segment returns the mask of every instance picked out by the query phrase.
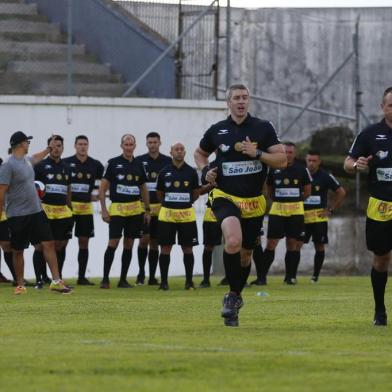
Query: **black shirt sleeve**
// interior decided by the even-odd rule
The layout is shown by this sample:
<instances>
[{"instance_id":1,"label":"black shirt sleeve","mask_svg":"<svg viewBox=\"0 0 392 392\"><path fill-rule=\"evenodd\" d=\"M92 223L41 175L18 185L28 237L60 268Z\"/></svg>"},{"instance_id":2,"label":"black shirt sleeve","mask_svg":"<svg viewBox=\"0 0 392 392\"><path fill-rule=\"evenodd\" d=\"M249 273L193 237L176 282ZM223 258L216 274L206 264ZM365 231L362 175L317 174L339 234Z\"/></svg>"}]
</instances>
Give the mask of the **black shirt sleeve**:
<instances>
[{"instance_id":1,"label":"black shirt sleeve","mask_svg":"<svg viewBox=\"0 0 392 392\"><path fill-rule=\"evenodd\" d=\"M199 144L199 146L202 150L207 152L210 153L214 152L216 149L216 147L212 139L212 134L214 130L214 126L211 126L205 133Z\"/></svg>"},{"instance_id":2,"label":"black shirt sleeve","mask_svg":"<svg viewBox=\"0 0 392 392\"><path fill-rule=\"evenodd\" d=\"M263 145L258 147L265 151L270 147L281 143L278 137L275 129L271 122L267 121L263 124L263 126L266 131L266 136L264 140L263 141Z\"/></svg>"},{"instance_id":3,"label":"black shirt sleeve","mask_svg":"<svg viewBox=\"0 0 392 392\"><path fill-rule=\"evenodd\" d=\"M361 156L366 156L370 155L369 146L370 148L370 143L368 143L366 135L366 132L361 132L355 139L349 151L349 156L355 159L359 158Z\"/></svg>"}]
</instances>

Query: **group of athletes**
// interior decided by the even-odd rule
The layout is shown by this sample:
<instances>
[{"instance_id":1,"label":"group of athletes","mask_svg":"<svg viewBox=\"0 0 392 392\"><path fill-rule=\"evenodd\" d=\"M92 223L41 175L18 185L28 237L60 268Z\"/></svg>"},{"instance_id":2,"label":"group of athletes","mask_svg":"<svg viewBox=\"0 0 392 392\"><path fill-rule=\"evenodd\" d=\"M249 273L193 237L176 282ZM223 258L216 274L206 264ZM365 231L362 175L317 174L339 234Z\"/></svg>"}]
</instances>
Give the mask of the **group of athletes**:
<instances>
[{"instance_id":1,"label":"group of athletes","mask_svg":"<svg viewBox=\"0 0 392 392\"><path fill-rule=\"evenodd\" d=\"M134 240L139 238L138 251L139 272L135 284L158 285L160 290L169 290L168 275L172 247L176 242L182 247L185 272L185 289L194 289L193 274L194 261L193 248L198 242L196 216L193 204L200 194L209 194L203 222L203 279L199 287L209 288L213 249L224 240L223 261L229 292L224 295L221 315L226 326L239 326L239 309L243 306L241 292L247 284L253 255L257 277L251 284L264 286L280 239L286 238L285 273L284 283L296 285L301 246L312 238L315 246L313 281L317 283L325 255L325 246L328 242L328 217L344 202L345 190L333 176L321 168L320 152L313 150L306 155L306 166L296 161L296 148L294 142L281 143L272 124L248 114L250 95L246 85L236 84L227 90L228 118L211 126L204 134L194 154L195 162L201 172L201 184L196 170L185 162L185 145L179 141L171 144L170 157L160 153L161 142L159 133L151 132L146 136L147 154L135 157L136 139L131 133L121 137L121 154L109 160L106 167L88 155L89 140L84 134L75 138L75 155L62 159L64 140L59 134L49 137L46 149L29 157L28 152L31 137L17 131L10 138L10 156L0 167L0 245L16 285L15 294L25 294L23 250L31 243L35 248L33 258L37 290L48 283L51 290L69 294L72 290L61 278L67 244L74 230L79 242L78 262L79 266L77 285L94 285L86 277L90 238L94 236L94 226L92 201L100 201L102 219L109 225L109 238L103 261L103 277L99 288L110 289L110 271L119 242L123 238L121 273L117 288L132 288L127 279ZM385 91L381 106L386 117L379 123L366 129L357 137L344 164L345 170L350 173L368 171L370 194L366 232L368 247L375 255L371 276L376 306L374 325L387 325L384 297L391 248L392 202L392 153L392 87ZM267 204L263 191L271 200L265 250L260 244ZM40 201L34 181L40 181L46 186ZM159 263L160 282L154 277ZM147 283L145 268L148 259L149 275ZM47 276L46 263L51 271L52 279ZM209 162L210 154L215 154L215 159ZM111 202L107 207L107 194Z\"/></svg>"}]
</instances>

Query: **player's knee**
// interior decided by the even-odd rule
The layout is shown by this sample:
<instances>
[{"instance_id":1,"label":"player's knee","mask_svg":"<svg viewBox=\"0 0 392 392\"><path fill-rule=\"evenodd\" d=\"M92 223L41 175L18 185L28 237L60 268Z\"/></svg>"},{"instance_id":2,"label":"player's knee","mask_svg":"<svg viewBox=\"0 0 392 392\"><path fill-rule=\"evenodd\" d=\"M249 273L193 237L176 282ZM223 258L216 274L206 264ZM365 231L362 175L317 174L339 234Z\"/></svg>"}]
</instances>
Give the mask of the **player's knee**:
<instances>
[{"instance_id":1,"label":"player's knee","mask_svg":"<svg viewBox=\"0 0 392 392\"><path fill-rule=\"evenodd\" d=\"M240 251L242 242L240 237L233 235L231 235L226 238L225 239L225 247L227 252L230 253L236 253Z\"/></svg>"}]
</instances>

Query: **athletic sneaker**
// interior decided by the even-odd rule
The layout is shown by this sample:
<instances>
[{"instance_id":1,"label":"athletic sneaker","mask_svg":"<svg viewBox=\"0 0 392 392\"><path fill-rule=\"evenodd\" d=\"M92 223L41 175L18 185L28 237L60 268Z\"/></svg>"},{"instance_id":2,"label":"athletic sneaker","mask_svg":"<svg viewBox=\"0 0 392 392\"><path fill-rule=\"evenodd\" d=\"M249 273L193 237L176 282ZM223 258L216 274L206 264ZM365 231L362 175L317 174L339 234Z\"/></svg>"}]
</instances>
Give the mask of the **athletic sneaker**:
<instances>
[{"instance_id":1,"label":"athletic sneaker","mask_svg":"<svg viewBox=\"0 0 392 392\"><path fill-rule=\"evenodd\" d=\"M77 285L86 286L92 286L96 284L90 281L86 278L80 278L78 279L77 280Z\"/></svg>"},{"instance_id":2,"label":"athletic sneaker","mask_svg":"<svg viewBox=\"0 0 392 392\"><path fill-rule=\"evenodd\" d=\"M244 285L244 288L250 288L251 286L247 281Z\"/></svg>"},{"instance_id":3,"label":"athletic sneaker","mask_svg":"<svg viewBox=\"0 0 392 392\"><path fill-rule=\"evenodd\" d=\"M158 289L161 290L165 291L169 290L169 286L167 282L161 282L161 284L160 284Z\"/></svg>"},{"instance_id":4,"label":"athletic sneaker","mask_svg":"<svg viewBox=\"0 0 392 392\"><path fill-rule=\"evenodd\" d=\"M310 280L312 284L313 283L317 283L318 281L318 277L316 276L312 276Z\"/></svg>"},{"instance_id":5,"label":"athletic sneaker","mask_svg":"<svg viewBox=\"0 0 392 392\"><path fill-rule=\"evenodd\" d=\"M145 279L145 277L141 276L138 275L136 281L136 285L140 286L143 285L144 285Z\"/></svg>"},{"instance_id":6,"label":"athletic sneaker","mask_svg":"<svg viewBox=\"0 0 392 392\"><path fill-rule=\"evenodd\" d=\"M32 287L35 285L25 279L24 280L24 286L27 287ZM12 281L12 285L15 287L17 286L17 282L16 281Z\"/></svg>"},{"instance_id":7,"label":"athletic sneaker","mask_svg":"<svg viewBox=\"0 0 392 392\"><path fill-rule=\"evenodd\" d=\"M285 278L284 280L284 284L291 285L295 285L297 284L297 280L294 278Z\"/></svg>"},{"instance_id":8,"label":"athletic sneaker","mask_svg":"<svg viewBox=\"0 0 392 392\"><path fill-rule=\"evenodd\" d=\"M12 282L8 279L0 272L0 283L9 283Z\"/></svg>"},{"instance_id":9,"label":"athletic sneaker","mask_svg":"<svg viewBox=\"0 0 392 392\"><path fill-rule=\"evenodd\" d=\"M44 284L43 281L37 281L34 287L36 289L43 289Z\"/></svg>"},{"instance_id":10,"label":"athletic sneaker","mask_svg":"<svg viewBox=\"0 0 392 392\"><path fill-rule=\"evenodd\" d=\"M252 285L260 286L267 285L267 280L264 276L263 278L258 278L250 283Z\"/></svg>"},{"instance_id":11,"label":"athletic sneaker","mask_svg":"<svg viewBox=\"0 0 392 392\"><path fill-rule=\"evenodd\" d=\"M210 288L211 286L210 281L206 280L204 280L199 284L199 288Z\"/></svg>"},{"instance_id":12,"label":"athletic sneaker","mask_svg":"<svg viewBox=\"0 0 392 392\"><path fill-rule=\"evenodd\" d=\"M185 284L185 290L195 290L195 287L193 281L187 281Z\"/></svg>"},{"instance_id":13,"label":"athletic sneaker","mask_svg":"<svg viewBox=\"0 0 392 392\"><path fill-rule=\"evenodd\" d=\"M100 284L100 288L103 289L110 289L110 284L109 280L102 280Z\"/></svg>"},{"instance_id":14,"label":"athletic sneaker","mask_svg":"<svg viewBox=\"0 0 392 392\"><path fill-rule=\"evenodd\" d=\"M227 278L225 277L219 282L218 286L227 286L229 284Z\"/></svg>"},{"instance_id":15,"label":"athletic sneaker","mask_svg":"<svg viewBox=\"0 0 392 392\"><path fill-rule=\"evenodd\" d=\"M376 312L374 318L374 326L387 326L387 316L386 312Z\"/></svg>"},{"instance_id":16,"label":"athletic sneaker","mask_svg":"<svg viewBox=\"0 0 392 392\"><path fill-rule=\"evenodd\" d=\"M120 288L133 288L134 286L130 284L125 280L120 280L118 283L117 287Z\"/></svg>"},{"instance_id":17,"label":"athletic sneaker","mask_svg":"<svg viewBox=\"0 0 392 392\"><path fill-rule=\"evenodd\" d=\"M46 276L47 277L43 277L43 279L42 279L44 283L45 284L49 284L49 286L52 280L48 277Z\"/></svg>"},{"instance_id":18,"label":"athletic sneaker","mask_svg":"<svg viewBox=\"0 0 392 392\"><path fill-rule=\"evenodd\" d=\"M16 287L14 291L15 295L27 294L27 290L25 286L16 286Z\"/></svg>"},{"instance_id":19,"label":"athletic sneaker","mask_svg":"<svg viewBox=\"0 0 392 392\"><path fill-rule=\"evenodd\" d=\"M238 316L233 316L235 317L224 318L224 324L225 326L234 327L238 327L239 325L239 320Z\"/></svg>"},{"instance_id":20,"label":"athletic sneaker","mask_svg":"<svg viewBox=\"0 0 392 392\"><path fill-rule=\"evenodd\" d=\"M243 300L240 294L232 293L234 292L230 292L226 294L225 294L222 302L223 306L221 314L223 318L231 318L238 317L238 314L239 310L243 305Z\"/></svg>"},{"instance_id":21,"label":"athletic sneaker","mask_svg":"<svg viewBox=\"0 0 392 392\"><path fill-rule=\"evenodd\" d=\"M157 279L155 278L149 278L148 283L148 285L152 286L156 286L160 284L159 283Z\"/></svg>"},{"instance_id":22,"label":"athletic sneaker","mask_svg":"<svg viewBox=\"0 0 392 392\"><path fill-rule=\"evenodd\" d=\"M51 284L49 286L49 290L59 292L63 294L68 294L72 293L72 289L66 285L65 284L62 280L60 280L56 283L52 280Z\"/></svg>"}]
</instances>

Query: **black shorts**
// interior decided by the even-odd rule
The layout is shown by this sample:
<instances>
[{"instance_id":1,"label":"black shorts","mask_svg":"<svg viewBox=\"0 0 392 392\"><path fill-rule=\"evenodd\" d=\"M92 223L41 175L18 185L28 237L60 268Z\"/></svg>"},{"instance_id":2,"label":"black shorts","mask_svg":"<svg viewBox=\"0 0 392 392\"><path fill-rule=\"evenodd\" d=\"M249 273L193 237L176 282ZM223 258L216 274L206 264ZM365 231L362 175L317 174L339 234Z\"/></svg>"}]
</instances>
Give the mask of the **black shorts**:
<instances>
[{"instance_id":1,"label":"black shorts","mask_svg":"<svg viewBox=\"0 0 392 392\"><path fill-rule=\"evenodd\" d=\"M0 241L2 242L6 242L10 241L10 236L8 222L7 220L0 222Z\"/></svg>"},{"instance_id":2,"label":"black shorts","mask_svg":"<svg viewBox=\"0 0 392 392\"><path fill-rule=\"evenodd\" d=\"M233 216L238 218L240 220L242 231L242 248L251 250L256 246L257 238L260 234L260 231L263 225L263 216L253 218L249 218L245 219L241 218L241 212L239 208L234 204L230 201L224 198L217 198L213 200L211 208L220 226L223 220L227 217Z\"/></svg>"},{"instance_id":3,"label":"black shorts","mask_svg":"<svg viewBox=\"0 0 392 392\"><path fill-rule=\"evenodd\" d=\"M49 222L50 226L54 239L55 240L59 241L68 240L72 238L72 234L73 224L74 221L72 217L68 218L56 219L49 219Z\"/></svg>"},{"instance_id":4,"label":"black shorts","mask_svg":"<svg viewBox=\"0 0 392 392\"><path fill-rule=\"evenodd\" d=\"M305 224L305 235L303 239L303 243L308 243L311 237L312 241L316 244L328 244L328 222L324 221L326 222L321 222L311 223Z\"/></svg>"},{"instance_id":5,"label":"black shorts","mask_svg":"<svg viewBox=\"0 0 392 392\"><path fill-rule=\"evenodd\" d=\"M8 224L10 232L11 244L12 249L17 250L27 249L30 243L34 245L43 241L52 241L54 238L50 226L49 221L43 210L34 214L22 216L8 218Z\"/></svg>"},{"instance_id":6,"label":"black shorts","mask_svg":"<svg viewBox=\"0 0 392 392\"><path fill-rule=\"evenodd\" d=\"M109 239L119 239L123 236L126 238L139 238L142 236L143 232L144 214L140 214L127 217L117 216L111 216L109 224Z\"/></svg>"},{"instance_id":7,"label":"black shorts","mask_svg":"<svg viewBox=\"0 0 392 392\"><path fill-rule=\"evenodd\" d=\"M203 245L215 246L220 245L221 245L222 241L222 233L220 224L216 222L206 221L208 222L203 222Z\"/></svg>"},{"instance_id":8,"label":"black shorts","mask_svg":"<svg viewBox=\"0 0 392 392\"><path fill-rule=\"evenodd\" d=\"M158 234L157 239L160 246L170 245L174 245L176 242L176 234L178 234L178 244L182 246L190 247L198 245L198 233L197 226L196 222L175 223L169 222L158 221Z\"/></svg>"},{"instance_id":9,"label":"black shorts","mask_svg":"<svg viewBox=\"0 0 392 392\"><path fill-rule=\"evenodd\" d=\"M74 222L75 236L79 238L80 237L86 237L90 238L94 237L94 222L93 215L74 215L73 218L74 218Z\"/></svg>"},{"instance_id":10,"label":"black shorts","mask_svg":"<svg viewBox=\"0 0 392 392\"><path fill-rule=\"evenodd\" d=\"M289 238L293 238L303 242L305 233L304 215L295 215L287 217L280 216L276 215L270 215L269 218L268 227L267 238L274 239L280 239L284 237Z\"/></svg>"},{"instance_id":11,"label":"black shorts","mask_svg":"<svg viewBox=\"0 0 392 392\"><path fill-rule=\"evenodd\" d=\"M366 223L366 242L368 250L372 251L375 255L380 256L384 255L388 253L392 250L392 220L384 222L377 221L367 218Z\"/></svg>"},{"instance_id":12,"label":"black shorts","mask_svg":"<svg viewBox=\"0 0 392 392\"><path fill-rule=\"evenodd\" d=\"M143 227L143 235L147 235L147 233L150 237L150 239L156 239L157 237L157 236L158 216L152 216L150 221L149 225L145 224L144 222Z\"/></svg>"}]
</instances>

